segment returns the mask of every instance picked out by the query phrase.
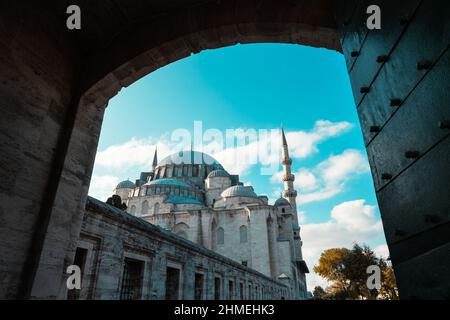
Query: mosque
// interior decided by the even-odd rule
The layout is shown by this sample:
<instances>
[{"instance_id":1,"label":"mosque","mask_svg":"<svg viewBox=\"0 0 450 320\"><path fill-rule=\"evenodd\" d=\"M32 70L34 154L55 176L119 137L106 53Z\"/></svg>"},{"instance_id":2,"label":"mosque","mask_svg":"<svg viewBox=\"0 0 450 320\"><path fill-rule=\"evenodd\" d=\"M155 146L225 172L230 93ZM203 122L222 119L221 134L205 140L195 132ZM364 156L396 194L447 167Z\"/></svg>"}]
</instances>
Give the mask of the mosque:
<instances>
[{"instance_id":1,"label":"mosque","mask_svg":"<svg viewBox=\"0 0 450 320\"><path fill-rule=\"evenodd\" d=\"M245 186L239 180L239 176L228 173L220 163L207 154L195 151L183 151L167 157L158 162L157 151L155 151L151 172L142 172L134 184L131 180L121 181L114 190L114 194L120 196L126 207L127 212L160 227L171 231L179 236L205 247L274 279L284 282L291 288L292 296L298 299L306 298L307 291L305 274L309 272L302 255L302 244L297 214L296 193L293 182L295 178L291 171L292 160L289 156L288 146L284 131L282 130L281 164L283 168L282 181L284 185L283 196L270 205L266 196L257 195L252 186Z\"/></svg>"}]
</instances>

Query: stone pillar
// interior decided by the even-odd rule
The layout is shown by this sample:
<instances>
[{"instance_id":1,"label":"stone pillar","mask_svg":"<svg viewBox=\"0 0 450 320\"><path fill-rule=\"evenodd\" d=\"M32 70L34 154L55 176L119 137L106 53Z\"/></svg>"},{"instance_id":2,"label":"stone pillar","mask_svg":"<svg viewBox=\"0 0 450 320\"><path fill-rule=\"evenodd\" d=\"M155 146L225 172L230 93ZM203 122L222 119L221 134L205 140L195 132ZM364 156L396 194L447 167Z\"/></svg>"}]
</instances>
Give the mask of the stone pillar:
<instances>
[{"instance_id":1,"label":"stone pillar","mask_svg":"<svg viewBox=\"0 0 450 320\"><path fill-rule=\"evenodd\" d=\"M183 299L190 300L194 300L195 296L195 266L194 261L191 256L187 256L187 260L184 264L184 271L183 269L184 274L183 279L184 277L183 286L184 286L183 291Z\"/></svg>"},{"instance_id":2,"label":"stone pillar","mask_svg":"<svg viewBox=\"0 0 450 320\"><path fill-rule=\"evenodd\" d=\"M73 47L65 33L65 29L60 27L61 21L54 11L65 12L63 5L52 2L44 4L15 2L0 5L0 57L0 96L2 103L2 114L0 118L0 144L1 148L0 173L0 254L1 258L0 283L0 299L29 298L37 266L40 260L45 264L54 263L58 265L53 273L39 276L38 283L44 298L57 298L60 290L59 286L63 272L62 266L72 260L74 252L69 256L66 255L68 241L64 237L68 236L74 241L78 238L79 224L76 218L72 220L75 211L81 207L80 187L71 199L67 199L59 203L67 210L51 222L52 230L47 231L46 227L53 202L55 188L58 183L58 165L65 155L65 139L67 132L71 131L71 125L67 126L71 108L76 100L75 86L77 81ZM64 183L71 184L74 178L80 182L74 189L87 184L90 176L88 168L81 168L85 162L71 161L72 172L66 174ZM58 244L45 254L45 258L39 258L43 240L48 235ZM96 142L94 148L88 138L79 141L85 157L95 152ZM92 139L97 140L95 127L93 128ZM73 205L61 204L67 200ZM59 236L52 231L62 232ZM58 231L56 225L61 225Z\"/></svg>"},{"instance_id":3,"label":"stone pillar","mask_svg":"<svg viewBox=\"0 0 450 320\"><path fill-rule=\"evenodd\" d=\"M165 293L166 271L166 256L163 250L156 250L153 260L151 279L152 286L151 293L151 299L158 300L165 300Z\"/></svg>"},{"instance_id":4,"label":"stone pillar","mask_svg":"<svg viewBox=\"0 0 450 320\"><path fill-rule=\"evenodd\" d=\"M45 234L45 238L39 260L39 265L35 276L31 294L32 299L47 299L52 298L65 299L65 280L66 276L65 271L68 265L72 264L80 229L96 152L105 106L96 106L84 100L79 103L65 155L62 170L59 176L53 178L58 179L54 201L50 209L48 226Z\"/></svg>"},{"instance_id":5,"label":"stone pillar","mask_svg":"<svg viewBox=\"0 0 450 320\"><path fill-rule=\"evenodd\" d=\"M120 299L120 285L123 274L124 262L124 251L122 241L118 241L117 236L114 234L119 230L115 227L110 229L110 234L106 235L102 238L102 242L101 249L98 256L98 269L96 273L95 289L94 290L95 294L94 299L99 300L116 300Z\"/></svg>"}]
</instances>

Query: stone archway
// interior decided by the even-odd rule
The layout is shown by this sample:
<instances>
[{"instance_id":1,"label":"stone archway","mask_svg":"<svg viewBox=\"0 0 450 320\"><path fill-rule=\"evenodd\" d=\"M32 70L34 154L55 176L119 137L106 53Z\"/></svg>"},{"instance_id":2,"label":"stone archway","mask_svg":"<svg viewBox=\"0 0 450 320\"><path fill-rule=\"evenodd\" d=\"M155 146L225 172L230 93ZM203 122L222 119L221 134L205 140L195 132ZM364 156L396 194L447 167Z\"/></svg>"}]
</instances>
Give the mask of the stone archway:
<instances>
[{"instance_id":1,"label":"stone archway","mask_svg":"<svg viewBox=\"0 0 450 320\"><path fill-rule=\"evenodd\" d=\"M141 7L137 2L115 1L99 7L96 3L83 4L84 30L75 35L63 29L66 1L51 1L45 5L14 5L0 12L4 24L0 50L5 51L0 65L6 72L1 75L3 86L0 94L5 104L1 126L1 136L3 163L1 167L2 227L0 246L6 253L5 268L0 275L3 285L0 289L0 297L60 298L64 296L64 269L73 256L88 188L105 105L119 90L158 68L196 52L240 43L275 42L295 43L341 50L345 55L371 166L386 235L402 297L447 297L450 277L443 266L450 265L448 253L450 226L448 212L449 176L447 159L450 151L448 96L447 92L449 57L449 4L443 0L430 3L418 0L397 2L342 0L307 0L297 1L263 0L197 1L193 0ZM382 7L384 26L380 31L369 31L365 26L367 4L378 4Z\"/></svg>"}]
</instances>

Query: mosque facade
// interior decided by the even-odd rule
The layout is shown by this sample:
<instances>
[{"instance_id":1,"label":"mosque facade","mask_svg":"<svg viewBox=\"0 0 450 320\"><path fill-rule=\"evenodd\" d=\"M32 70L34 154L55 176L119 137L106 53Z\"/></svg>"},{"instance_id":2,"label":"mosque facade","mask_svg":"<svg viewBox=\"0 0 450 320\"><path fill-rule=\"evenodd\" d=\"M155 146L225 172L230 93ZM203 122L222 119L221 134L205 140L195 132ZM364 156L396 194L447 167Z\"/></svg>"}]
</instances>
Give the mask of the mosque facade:
<instances>
[{"instance_id":1,"label":"mosque facade","mask_svg":"<svg viewBox=\"0 0 450 320\"><path fill-rule=\"evenodd\" d=\"M157 151L155 151L151 172L141 172L139 179L134 182L127 180L118 184L112 193L121 197L128 213L169 231L196 244L203 246L269 277L287 284L291 291L289 295L295 299L303 299L307 297L306 279L305 274L309 272L302 255L302 244L298 220L296 200L297 194L293 184L295 177L291 171L292 160L289 156L288 146L284 132L282 132L281 164L283 168L282 182L284 186L283 196L270 205L267 196L256 194L252 186L243 185L238 176L231 174L214 158L204 153L192 150L180 152L158 161Z\"/></svg>"}]
</instances>

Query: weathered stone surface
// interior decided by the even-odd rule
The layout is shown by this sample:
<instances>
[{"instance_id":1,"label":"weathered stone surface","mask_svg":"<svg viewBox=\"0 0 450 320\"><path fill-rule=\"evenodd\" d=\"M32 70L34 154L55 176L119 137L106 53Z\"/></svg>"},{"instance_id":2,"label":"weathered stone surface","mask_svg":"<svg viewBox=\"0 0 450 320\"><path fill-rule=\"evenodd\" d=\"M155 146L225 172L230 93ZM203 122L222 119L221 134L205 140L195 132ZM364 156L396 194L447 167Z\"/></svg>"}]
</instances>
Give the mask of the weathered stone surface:
<instances>
[{"instance_id":1,"label":"weathered stone surface","mask_svg":"<svg viewBox=\"0 0 450 320\"><path fill-rule=\"evenodd\" d=\"M85 299L119 299L123 276L123 266L125 257L130 257L145 262L140 299L165 299L166 289L166 267L173 265L181 268L180 299L194 299L194 282L195 274L200 272L205 275L204 292L203 299L214 299L214 277L220 276L221 284L220 299L226 299L231 296L234 300L240 297L239 287L234 286L233 292L228 292L228 284L230 280L234 283L244 283L244 299L288 299L292 297L288 286L265 275L212 251L185 239L112 206L92 198L88 198L78 246L88 249L88 257L84 275L80 298ZM251 297L248 288L250 283L252 288Z\"/></svg>"}]
</instances>

